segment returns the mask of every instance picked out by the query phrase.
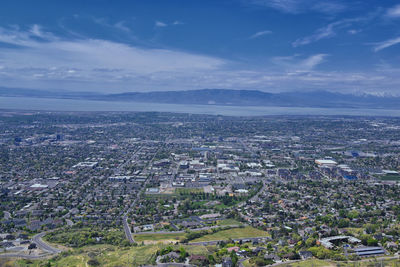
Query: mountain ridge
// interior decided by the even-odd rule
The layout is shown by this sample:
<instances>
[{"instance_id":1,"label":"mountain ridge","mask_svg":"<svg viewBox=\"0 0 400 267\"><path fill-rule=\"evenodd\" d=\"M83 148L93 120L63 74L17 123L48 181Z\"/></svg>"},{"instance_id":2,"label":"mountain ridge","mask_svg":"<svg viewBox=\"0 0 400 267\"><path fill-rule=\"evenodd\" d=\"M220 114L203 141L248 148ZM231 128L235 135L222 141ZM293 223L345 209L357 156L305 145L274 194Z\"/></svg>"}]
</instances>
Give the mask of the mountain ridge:
<instances>
[{"instance_id":1,"label":"mountain ridge","mask_svg":"<svg viewBox=\"0 0 400 267\"><path fill-rule=\"evenodd\" d=\"M400 97L390 96L380 96L364 94L360 95L339 93L327 91L310 91L302 92L298 91L275 93L264 92L257 90L210 89L187 90L181 91L162 91L140 92L133 92L106 94L87 92L47 91L41 90L12 88L0 87L0 96L7 97L27 97L46 98L69 99L94 100L101 101L135 102L150 103L175 104L208 105L241 106L269 106L292 107L345 108L400 109Z\"/></svg>"}]
</instances>

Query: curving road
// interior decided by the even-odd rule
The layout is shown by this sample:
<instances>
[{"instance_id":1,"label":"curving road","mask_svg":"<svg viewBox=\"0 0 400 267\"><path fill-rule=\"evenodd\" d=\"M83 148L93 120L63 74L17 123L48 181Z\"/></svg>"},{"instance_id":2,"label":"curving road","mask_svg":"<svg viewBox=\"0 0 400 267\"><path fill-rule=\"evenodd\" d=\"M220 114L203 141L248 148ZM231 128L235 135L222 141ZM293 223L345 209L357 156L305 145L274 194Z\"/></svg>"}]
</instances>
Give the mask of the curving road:
<instances>
[{"instance_id":1,"label":"curving road","mask_svg":"<svg viewBox=\"0 0 400 267\"><path fill-rule=\"evenodd\" d=\"M37 234L31 238L32 243L36 243L37 247L43 251L44 251L44 253L39 255L33 255L17 253L8 253L0 254L0 258L15 258L34 259L38 259L50 256L61 253L62 251L50 245L42 240L42 237L47 234L47 232L44 232Z\"/></svg>"},{"instance_id":2,"label":"curving road","mask_svg":"<svg viewBox=\"0 0 400 267\"><path fill-rule=\"evenodd\" d=\"M37 244L38 247L42 250L50 254L56 254L61 253L61 250L58 249L44 242L42 239L43 236L46 235L47 232L43 232L38 234L37 234L32 238L32 242Z\"/></svg>"}]
</instances>

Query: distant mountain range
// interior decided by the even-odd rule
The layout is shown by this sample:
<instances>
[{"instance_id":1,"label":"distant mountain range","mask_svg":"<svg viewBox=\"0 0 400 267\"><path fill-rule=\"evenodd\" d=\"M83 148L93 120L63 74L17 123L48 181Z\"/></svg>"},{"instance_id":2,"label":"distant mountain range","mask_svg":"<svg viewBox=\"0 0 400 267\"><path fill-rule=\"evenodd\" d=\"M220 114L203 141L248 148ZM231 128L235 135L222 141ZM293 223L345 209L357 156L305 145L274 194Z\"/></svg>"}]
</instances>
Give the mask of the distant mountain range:
<instances>
[{"instance_id":1,"label":"distant mountain range","mask_svg":"<svg viewBox=\"0 0 400 267\"><path fill-rule=\"evenodd\" d=\"M344 94L325 91L297 92L268 93L255 90L206 89L197 90L177 91L132 92L113 94L105 94L86 92L78 92L46 91L29 89L3 88L0 88L0 96L7 97L25 97L46 98L69 99L134 102L176 104L211 105L250 106L269 106L292 107L308 107L331 108L360 108L383 109L400 109L400 97L384 96Z\"/></svg>"}]
</instances>

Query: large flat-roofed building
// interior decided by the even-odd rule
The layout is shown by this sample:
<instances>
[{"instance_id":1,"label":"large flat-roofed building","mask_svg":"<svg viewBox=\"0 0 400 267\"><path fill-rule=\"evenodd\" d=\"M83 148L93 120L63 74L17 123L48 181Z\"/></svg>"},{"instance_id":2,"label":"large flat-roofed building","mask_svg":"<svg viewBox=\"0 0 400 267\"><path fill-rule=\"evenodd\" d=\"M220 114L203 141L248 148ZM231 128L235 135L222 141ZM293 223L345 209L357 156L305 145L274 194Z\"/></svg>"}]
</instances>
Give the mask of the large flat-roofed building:
<instances>
[{"instance_id":1,"label":"large flat-roofed building","mask_svg":"<svg viewBox=\"0 0 400 267\"><path fill-rule=\"evenodd\" d=\"M145 191L149 194L158 194L159 192L159 188L149 188Z\"/></svg>"},{"instance_id":2,"label":"large flat-roofed building","mask_svg":"<svg viewBox=\"0 0 400 267\"><path fill-rule=\"evenodd\" d=\"M37 183L36 183L30 186L31 191L32 190L40 190L48 188L48 185Z\"/></svg>"},{"instance_id":3,"label":"large flat-roofed building","mask_svg":"<svg viewBox=\"0 0 400 267\"><path fill-rule=\"evenodd\" d=\"M383 170L382 172L387 175L400 175L399 172L391 170Z\"/></svg>"},{"instance_id":4,"label":"large flat-roofed building","mask_svg":"<svg viewBox=\"0 0 400 267\"><path fill-rule=\"evenodd\" d=\"M358 256L363 257L376 256L383 255L385 254L385 250L381 247L357 247L359 248L354 248L354 251Z\"/></svg>"},{"instance_id":5,"label":"large flat-roofed building","mask_svg":"<svg viewBox=\"0 0 400 267\"><path fill-rule=\"evenodd\" d=\"M113 177L109 177L108 180L111 181L115 181L119 182L128 181L132 179L134 177L130 176L111 176Z\"/></svg>"},{"instance_id":6,"label":"large flat-roofed building","mask_svg":"<svg viewBox=\"0 0 400 267\"><path fill-rule=\"evenodd\" d=\"M353 244L362 242L358 239L352 236L344 236L340 235L342 236L337 236L327 237L320 240L321 246L322 244L325 248L332 249L335 247L335 243L338 241L343 242L353 243Z\"/></svg>"},{"instance_id":7,"label":"large flat-roofed building","mask_svg":"<svg viewBox=\"0 0 400 267\"><path fill-rule=\"evenodd\" d=\"M81 167L82 168L93 168L97 166L98 162L92 162L86 161L88 162L81 162L73 166L72 168L77 168Z\"/></svg>"},{"instance_id":8,"label":"large flat-roofed building","mask_svg":"<svg viewBox=\"0 0 400 267\"><path fill-rule=\"evenodd\" d=\"M333 160L327 159L317 159L316 161L315 159L315 163L318 165L323 166L336 166L337 164L338 163Z\"/></svg>"}]
</instances>

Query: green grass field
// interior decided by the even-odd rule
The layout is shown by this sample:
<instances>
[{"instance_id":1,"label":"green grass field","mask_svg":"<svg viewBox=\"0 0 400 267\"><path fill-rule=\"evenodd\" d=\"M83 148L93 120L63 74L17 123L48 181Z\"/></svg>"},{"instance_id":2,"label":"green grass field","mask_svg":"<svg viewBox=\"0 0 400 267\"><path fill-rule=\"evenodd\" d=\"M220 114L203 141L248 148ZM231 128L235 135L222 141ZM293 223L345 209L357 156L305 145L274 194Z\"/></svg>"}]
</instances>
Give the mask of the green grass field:
<instances>
[{"instance_id":1,"label":"green grass field","mask_svg":"<svg viewBox=\"0 0 400 267\"><path fill-rule=\"evenodd\" d=\"M185 236L185 233L166 233L164 234L147 234L133 235L134 238L136 242L151 241L158 241L173 240L178 241Z\"/></svg>"},{"instance_id":2,"label":"green grass field","mask_svg":"<svg viewBox=\"0 0 400 267\"><path fill-rule=\"evenodd\" d=\"M236 220L232 219L223 219L225 220L221 220L217 221L217 225L222 226L237 225L243 225L242 223Z\"/></svg>"},{"instance_id":3,"label":"green grass field","mask_svg":"<svg viewBox=\"0 0 400 267\"><path fill-rule=\"evenodd\" d=\"M358 236L362 234L364 230L363 228L356 228L348 227L350 228L345 228L348 232L356 236Z\"/></svg>"},{"instance_id":4,"label":"green grass field","mask_svg":"<svg viewBox=\"0 0 400 267\"><path fill-rule=\"evenodd\" d=\"M269 233L265 231L259 230L255 228L251 227L246 227L242 228L236 228L225 230L220 231L215 233L206 235L202 237L193 240L189 243L198 242L224 240L242 238L261 237L265 237L269 236Z\"/></svg>"},{"instance_id":5,"label":"green grass field","mask_svg":"<svg viewBox=\"0 0 400 267\"><path fill-rule=\"evenodd\" d=\"M400 175L392 175L388 174L388 175L381 176L380 179L386 181L400 181Z\"/></svg>"},{"instance_id":6,"label":"green grass field","mask_svg":"<svg viewBox=\"0 0 400 267\"><path fill-rule=\"evenodd\" d=\"M176 188L175 190L175 194L181 195L193 193L203 193L204 191L204 189L202 188Z\"/></svg>"},{"instance_id":7,"label":"green grass field","mask_svg":"<svg viewBox=\"0 0 400 267\"><path fill-rule=\"evenodd\" d=\"M290 263L290 266L295 267L321 267L336 266L336 264L331 262L315 259L310 259L312 260L301 261L293 263ZM277 265L280 266L284 266L288 265L283 263L282 265Z\"/></svg>"},{"instance_id":8,"label":"green grass field","mask_svg":"<svg viewBox=\"0 0 400 267\"><path fill-rule=\"evenodd\" d=\"M145 264L151 264L155 257L154 256L159 249L166 247L166 245L159 244L155 245L150 245L134 247L122 248L110 245L97 245L85 247L78 249L72 249L70 253L72 255L58 256L52 259L38 260L7 260L0 261L1 265L0 266L35 267L43 266L50 260L51 266L62 267L68 267L72 266L77 267L89 267L87 263L91 258L97 260L100 264L99 266L111 267L120 266L137 266ZM194 254L207 255L208 251L205 246L182 246L190 254ZM172 246L175 248L179 248L180 246Z\"/></svg>"}]
</instances>

